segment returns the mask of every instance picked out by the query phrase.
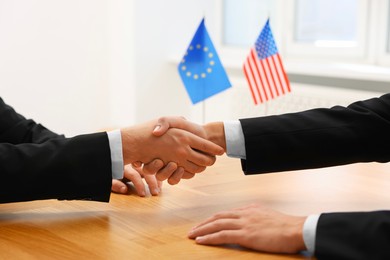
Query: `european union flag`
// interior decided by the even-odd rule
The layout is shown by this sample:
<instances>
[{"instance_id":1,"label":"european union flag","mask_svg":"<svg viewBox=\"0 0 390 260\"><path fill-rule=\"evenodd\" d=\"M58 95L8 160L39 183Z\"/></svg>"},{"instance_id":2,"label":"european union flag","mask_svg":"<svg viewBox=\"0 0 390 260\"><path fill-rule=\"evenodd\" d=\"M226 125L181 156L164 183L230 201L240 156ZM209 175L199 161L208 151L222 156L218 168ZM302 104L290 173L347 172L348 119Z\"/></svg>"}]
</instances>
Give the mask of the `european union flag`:
<instances>
[{"instance_id":1,"label":"european union flag","mask_svg":"<svg viewBox=\"0 0 390 260\"><path fill-rule=\"evenodd\" d=\"M200 102L211 96L231 87L231 84L221 63L210 37L204 24L204 20L203 18L185 54L182 60L178 66L179 73L193 104Z\"/></svg>"}]
</instances>

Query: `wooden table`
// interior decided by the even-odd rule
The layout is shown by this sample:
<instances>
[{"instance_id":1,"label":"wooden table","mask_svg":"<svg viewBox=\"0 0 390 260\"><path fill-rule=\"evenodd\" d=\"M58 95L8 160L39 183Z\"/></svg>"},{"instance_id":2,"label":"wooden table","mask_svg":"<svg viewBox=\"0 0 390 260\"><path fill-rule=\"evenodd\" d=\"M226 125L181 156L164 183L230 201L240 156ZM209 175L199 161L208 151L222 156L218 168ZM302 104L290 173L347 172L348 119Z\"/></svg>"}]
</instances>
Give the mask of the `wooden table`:
<instances>
[{"instance_id":1,"label":"wooden table","mask_svg":"<svg viewBox=\"0 0 390 260\"><path fill-rule=\"evenodd\" d=\"M184 180L174 187L164 183L162 196L141 198L133 194L127 196L113 194L110 203L104 203L81 201L59 201L53 200L6 204L0 205L0 259L240 259L306 259L301 255L278 255L261 253L234 246L201 246L187 238L187 233L191 227L218 211L254 203L261 203L283 212L298 215L334 211L370 210L390 208L390 165L371 163L302 171L246 176L242 173L239 160L221 157L214 166L190 180Z\"/></svg>"}]
</instances>

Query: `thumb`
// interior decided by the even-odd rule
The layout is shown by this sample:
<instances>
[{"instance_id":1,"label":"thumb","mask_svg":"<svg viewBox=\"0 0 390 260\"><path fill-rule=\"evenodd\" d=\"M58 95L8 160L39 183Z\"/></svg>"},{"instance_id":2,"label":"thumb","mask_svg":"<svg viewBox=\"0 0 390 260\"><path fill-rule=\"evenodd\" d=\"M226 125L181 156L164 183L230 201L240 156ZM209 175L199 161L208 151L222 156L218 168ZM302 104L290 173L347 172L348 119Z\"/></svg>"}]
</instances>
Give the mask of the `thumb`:
<instances>
[{"instance_id":1,"label":"thumb","mask_svg":"<svg viewBox=\"0 0 390 260\"><path fill-rule=\"evenodd\" d=\"M112 182L112 186L111 188L112 192L118 193L121 194L126 194L128 192L128 188L126 184L119 180L113 179Z\"/></svg>"},{"instance_id":2,"label":"thumb","mask_svg":"<svg viewBox=\"0 0 390 260\"><path fill-rule=\"evenodd\" d=\"M182 117L160 117L157 121L157 123L155 127L154 128L153 132L152 132L154 136L161 136L167 132L170 127L179 127L180 129L180 122L186 118Z\"/></svg>"}]
</instances>

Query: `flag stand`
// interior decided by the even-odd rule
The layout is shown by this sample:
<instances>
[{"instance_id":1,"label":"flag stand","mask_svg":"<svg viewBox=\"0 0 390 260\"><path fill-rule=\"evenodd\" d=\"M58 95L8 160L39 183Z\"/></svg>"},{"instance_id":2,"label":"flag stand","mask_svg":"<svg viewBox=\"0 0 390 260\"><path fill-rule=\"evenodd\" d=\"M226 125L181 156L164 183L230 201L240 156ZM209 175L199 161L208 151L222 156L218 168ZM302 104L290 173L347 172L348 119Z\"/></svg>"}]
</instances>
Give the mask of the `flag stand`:
<instances>
[{"instance_id":1,"label":"flag stand","mask_svg":"<svg viewBox=\"0 0 390 260\"><path fill-rule=\"evenodd\" d=\"M202 103L202 124L204 125L206 122L206 105L204 100Z\"/></svg>"}]
</instances>

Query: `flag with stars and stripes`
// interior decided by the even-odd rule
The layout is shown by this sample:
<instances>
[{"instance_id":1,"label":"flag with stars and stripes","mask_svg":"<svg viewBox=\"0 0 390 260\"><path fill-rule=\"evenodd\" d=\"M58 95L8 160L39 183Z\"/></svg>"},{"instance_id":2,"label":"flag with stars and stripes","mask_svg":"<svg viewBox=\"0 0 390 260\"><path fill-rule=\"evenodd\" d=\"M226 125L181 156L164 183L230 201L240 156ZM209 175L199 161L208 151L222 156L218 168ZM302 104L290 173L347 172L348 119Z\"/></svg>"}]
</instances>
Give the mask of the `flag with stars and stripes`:
<instances>
[{"instance_id":1,"label":"flag with stars and stripes","mask_svg":"<svg viewBox=\"0 0 390 260\"><path fill-rule=\"evenodd\" d=\"M279 55L269 23L269 19L268 19L253 47L252 47L248 56L244 63L243 68L244 73L249 85L251 94L255 105L259 104L291 91L289 81L284 69L280 55Z\"/></svg>"},{"instance_id":2,"label":"flag with stars and stripes","mask_svg":"<svg viewBox=\"0 0 390 260\"><path fill-rule=\"evenodd\" d=\"M182 60L178 66L178 71L193 104L195 104L226 89L230 88L231 84L218 56L204 23L204 19L203 18Z\"/></svg>"}]
</instances>

